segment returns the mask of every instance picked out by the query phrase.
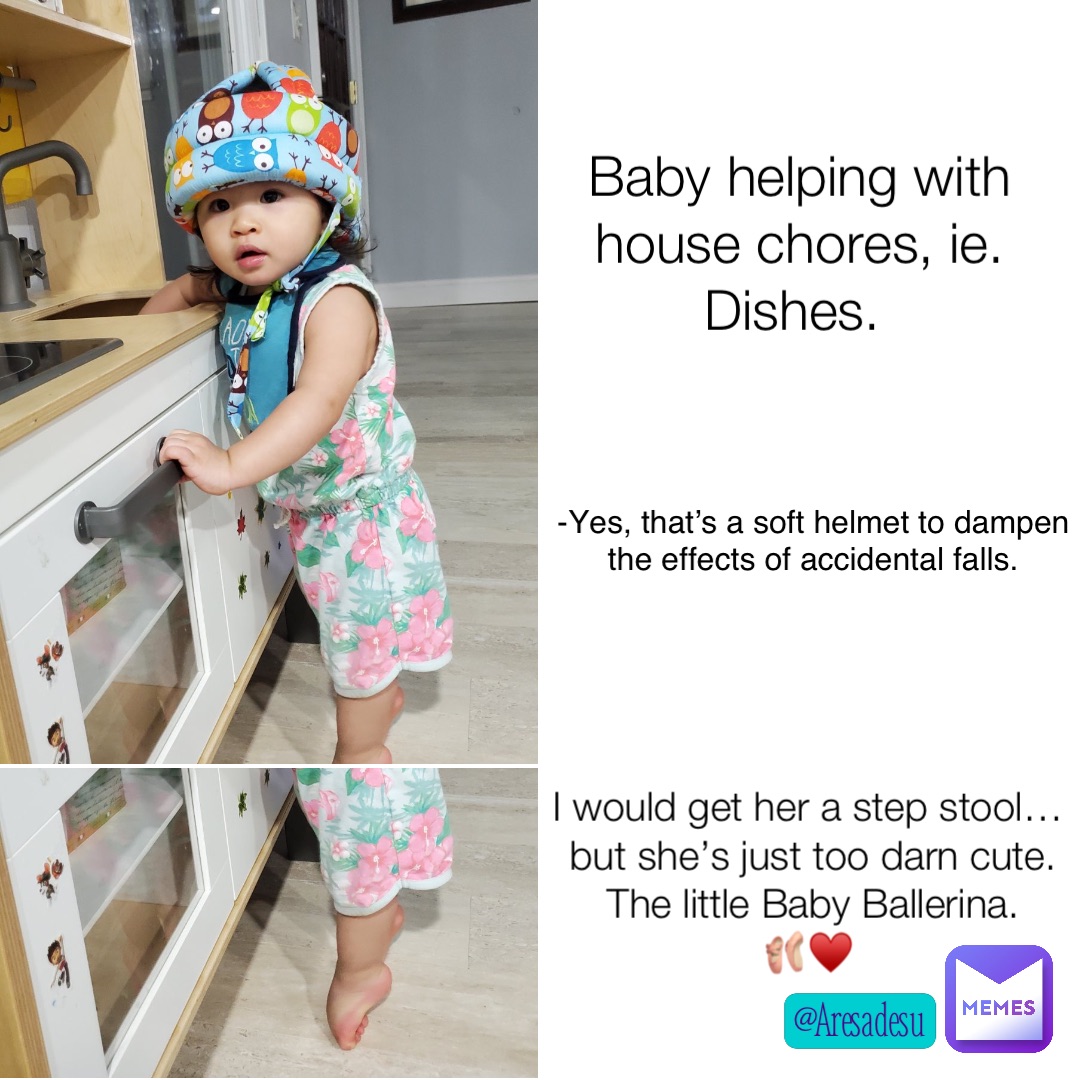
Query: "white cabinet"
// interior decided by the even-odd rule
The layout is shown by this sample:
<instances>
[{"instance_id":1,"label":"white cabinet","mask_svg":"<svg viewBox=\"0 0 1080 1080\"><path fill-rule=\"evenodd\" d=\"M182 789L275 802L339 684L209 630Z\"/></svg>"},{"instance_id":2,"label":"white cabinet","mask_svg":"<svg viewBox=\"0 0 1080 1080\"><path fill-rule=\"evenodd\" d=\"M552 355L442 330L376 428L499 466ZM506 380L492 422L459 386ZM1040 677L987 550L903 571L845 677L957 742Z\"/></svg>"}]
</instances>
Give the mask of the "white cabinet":
<instances>
[{"instance_id":1,"label":"white cabinet","mask_svg":"<svg viewBox=\"0 0 1080 1080\"><path fill-rule=\"evenodd\" d=\"M0 470L14 478L0 508L0 614L31 763L189 763L200 759L292 568L286 531L272 528L276 517L252 488L212 497L179 480L178 466L155 464L159 440L177 427L203 433L221 445L228 444L222 405L226 387L212 333L169 354L0 453ZM111 521L88 521L103 508L116 508Z\"/></svg>"},{"instance_id":2,"label":"white cabinet","mask_svg":"<svg viewBox=\"0 0 1080 1080\"><path fill-rule=\"evenodd\" d=\"M197 389L160 415L53 496L0 539L0 608L32 761L41 763L177 761L174 743L183 742L190 749L183 759L196 760L232 687L231 668L221 662L227 651L222 590L215 557L197 559L195 537L213 533L214 517L210 500L191 485L181 485L176 465L155 465L157 443L172 429L202 430L201 398ZM125 520L93 526L92 539L78 535L77 524L90 508L122 507Z\"/></svg>"},{"instance_id":3,"label":"white cabinet","mask_svg":"<svg viewBox=\"0 0 1080 1080\"><path fill-rule=\"evenodd\" d=\"M274 768L223 768L219 770L223 817L229 853L229 864L234 894L239 894L293 783L292 769Z\"/></svg>"},{"instance_id":4,"label":"white cabinet","mask_svg":"<svg viewBox=\"0 0 1080 1080\"><path fill-rule=\"evenodd\" d=\"M56 1076L147 1076L153 1073L287 797L292 781L291 770L218 769L205 767L42 770L4 770L0 787L0 823L10 884L50 1070ZM240 792L246 794L244 815L236 809Z\"/></svg>"}]
</instances>

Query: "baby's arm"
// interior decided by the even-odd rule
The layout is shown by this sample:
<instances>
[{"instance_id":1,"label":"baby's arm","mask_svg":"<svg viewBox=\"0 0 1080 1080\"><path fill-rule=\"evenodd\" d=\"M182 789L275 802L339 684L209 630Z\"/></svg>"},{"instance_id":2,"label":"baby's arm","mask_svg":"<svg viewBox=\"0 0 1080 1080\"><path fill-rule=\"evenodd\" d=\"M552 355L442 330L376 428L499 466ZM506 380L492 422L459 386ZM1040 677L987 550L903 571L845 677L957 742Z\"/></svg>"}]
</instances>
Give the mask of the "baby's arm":
<instances>
[{"instance_id":1,"label":"baby's arm","mask_svg":"<svg viewBox=\"0 0 1080 1080\"><path fill-rule=\"evenodd\" d=\"M150 314L184 310L202 303L215 302L221 303L222 299L210 277L200 275L196 276L189 273L169 282L149 299L140 311L140 314Z\"/></svg>"},{"instance_id":2,"label":"baby's arm","mask_svg":"<svg viewBox=\"0 0 1080 1080\"><path fill-rule=\"evenodd\" d=\"M328 433L339 418L358 380L367 372L373 362L378 340L378 329L373 307L357 288L340 286L332 288L317 304L306 322L304 338L304 359L294 391L249 435L225 451L197 433L176 430L165 440L160 456L161 460L178 460L186 476L207 493L219 494L260 481L297 462Z\"/></svg>"}]
</instances>

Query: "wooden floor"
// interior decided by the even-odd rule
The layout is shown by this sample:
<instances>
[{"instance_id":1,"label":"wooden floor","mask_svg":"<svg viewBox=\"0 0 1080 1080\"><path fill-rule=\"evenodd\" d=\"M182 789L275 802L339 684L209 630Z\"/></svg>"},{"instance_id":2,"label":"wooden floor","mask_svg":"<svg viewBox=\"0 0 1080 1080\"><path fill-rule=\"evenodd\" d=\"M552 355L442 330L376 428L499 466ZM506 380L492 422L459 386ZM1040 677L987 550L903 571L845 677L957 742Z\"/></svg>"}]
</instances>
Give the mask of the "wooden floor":
<instances>
[{"instance_id":1,"label":"wooden floor","mask_svg":"<svg viewBox=\"0 0 1080 1080\"><path fill-rule=\"evenodd\" d=\"M429 1076L537 1076L537 793L535 769L442 769L455 844L453 879L439 890L401 893L407 921L388 958L395 979L392 994L373 1014L360 1048L348 1053L339 1050L329 1034L324 1015L325 994L335 963L334 921L317 862L290 861L275 852L264 871L173 1068L172 1076Z\"/></svg>"},{"instance_id":2,"label":"wooden floor","mask_svg":"<svg viewBox=\"0 0 1080 1080\"><path fill-rule=\"evenodd\" d=\"M536 304L475 305L390 310L398 365L397 393L418 435L416 463L436 512L439 542L455 623L454 660L435 674L405 674L406 711L391 733L389 745L398 763L536 763L537 420ZM217 755L216 763L296 764L330 761L335 747L332 693L316 645L291 645L277 633L271 639Z\"/></svg>"}]
</instances>

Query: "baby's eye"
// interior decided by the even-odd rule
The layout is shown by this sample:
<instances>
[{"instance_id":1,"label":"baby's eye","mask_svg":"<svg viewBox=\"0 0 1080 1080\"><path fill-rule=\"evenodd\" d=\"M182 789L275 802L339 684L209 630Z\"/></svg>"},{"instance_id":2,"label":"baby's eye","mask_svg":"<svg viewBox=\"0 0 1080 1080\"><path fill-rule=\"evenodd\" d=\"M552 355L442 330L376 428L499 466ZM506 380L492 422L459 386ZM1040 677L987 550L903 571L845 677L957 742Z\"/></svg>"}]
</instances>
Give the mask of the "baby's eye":
<instances>
[{"instance_id":1,"label":"baby's eye","mask_svg":"<svg viewBox=\"0 0 1080 1080\"><path fill-rule=\"evenodd\" d=\"M229 206L227 200L220 198L215 198L209 201L208 208L211 212L222 212L228 210Z\"/></svg>"},{"instance_id":2,"label":"baby's eye","mask_svg":"<svg viewBox=\"0 0 1080 1080\"><path fill-rule=\"evenodd\" d=\"M262 192L261 201L267 203L272 203L278 201L284 197L284 193L275 189L269 189Z\"/></svg>"}]
</instances>

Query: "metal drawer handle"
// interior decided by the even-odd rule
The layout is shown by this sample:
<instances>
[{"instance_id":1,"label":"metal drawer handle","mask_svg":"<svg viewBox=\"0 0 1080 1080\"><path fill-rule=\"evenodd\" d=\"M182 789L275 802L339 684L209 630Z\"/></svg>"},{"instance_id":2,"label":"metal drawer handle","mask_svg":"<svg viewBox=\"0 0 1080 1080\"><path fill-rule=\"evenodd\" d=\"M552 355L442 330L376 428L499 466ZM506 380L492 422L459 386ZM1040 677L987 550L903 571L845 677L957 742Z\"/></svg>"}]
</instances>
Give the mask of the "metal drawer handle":
<instances>
[{"instance_id":1,"label":"metal drawer handle","mask_svg":"<svg viewBox=\"0 0 1080 1080\"><path fill-rule=\"evenodd\" d=\"M82 503L77 510L75 521L75 534L80 543L86 544L97 538L116 537L129 533L134 527L183 476L182 469L177 461L171 460L154 468L150 475L121 502L112 507L100 507L89 501ZM156 463L164 438L158 442L154 459Z\"/></svg>"}]
</instances>

